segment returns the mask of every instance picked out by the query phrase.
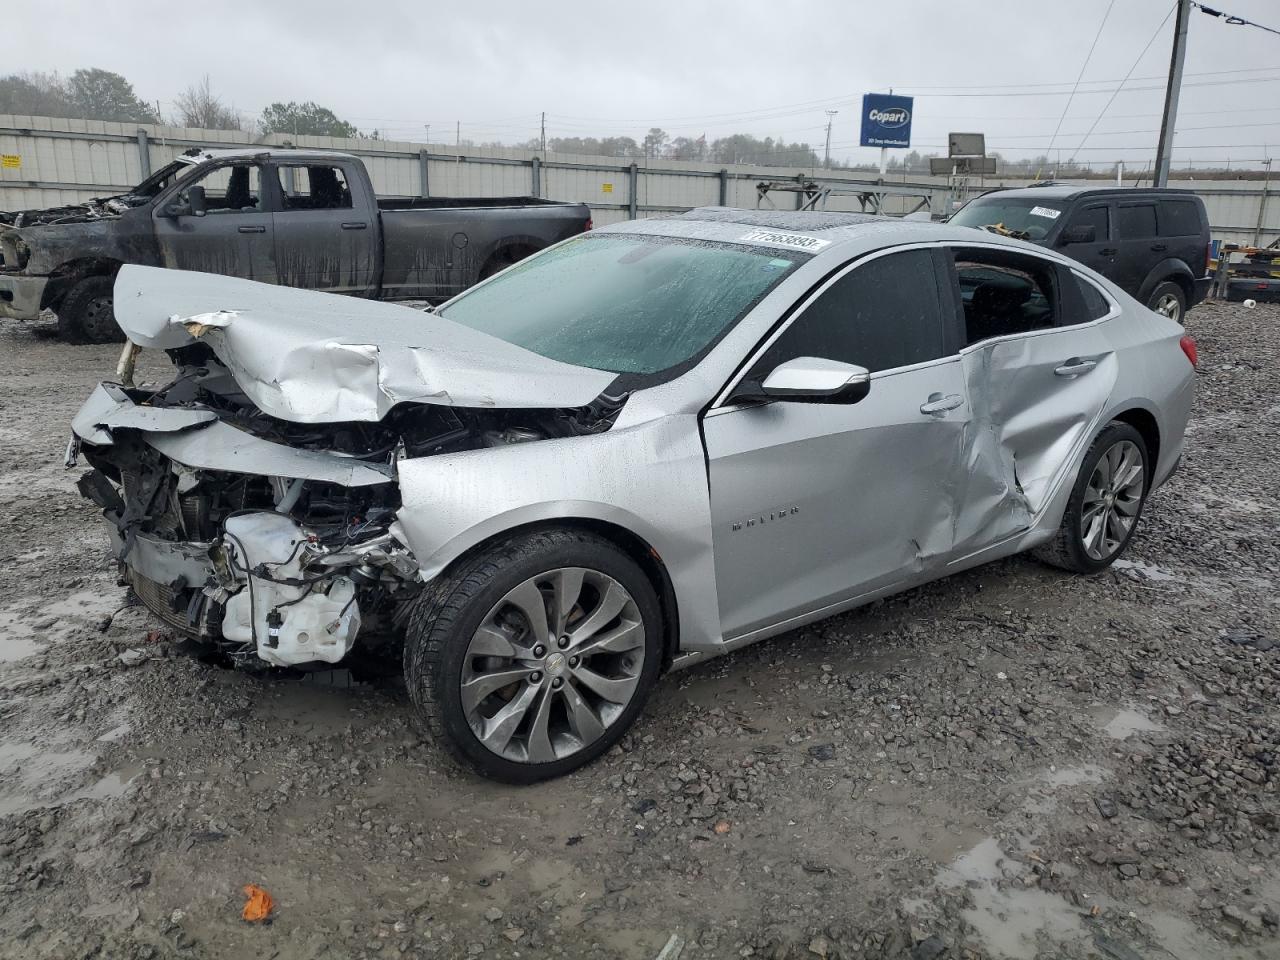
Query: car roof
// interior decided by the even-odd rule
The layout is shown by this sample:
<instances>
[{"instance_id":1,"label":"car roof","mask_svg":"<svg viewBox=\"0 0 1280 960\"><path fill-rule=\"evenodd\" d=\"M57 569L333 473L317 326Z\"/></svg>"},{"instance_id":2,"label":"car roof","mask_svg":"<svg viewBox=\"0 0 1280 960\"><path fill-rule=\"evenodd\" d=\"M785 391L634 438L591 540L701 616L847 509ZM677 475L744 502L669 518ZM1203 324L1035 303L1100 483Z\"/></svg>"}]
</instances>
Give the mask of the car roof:
<instances>
[{"instance_id":1,"label":"car roof","mask_svg":"<svg viewBox=\"0 0 1280 960\"><path fill-rule=\"evenodd\" d=\"M1173 195L1190 197L1195 195L1191 190L1168 188L1143 188L1127 187L1096 188L1067 184L1056 184L1043 186L1012 188L998 188L973 199L978 200L996 197L1006 197L1054 200L1068 200L1085 197L1091 198L1146 198Z\"/></svg>"},{"instance_id":2,"label":"car roof","mask_svg":"<svg viewBox=\"0 0 1280 960\"><path fill-rule=\"evenodd\" d=\"M275 148L261 146L253 147L202 149L196 152L190 152L183 155L197 161L218 160L252 159L265 156L271 159L293 161L316 159L332 160L336 159L347 160L356 159L352 154L335 151L311 149Z\"/></svg>"},{"instance_id":3,"label":"car roof","mask_svg":"<svg viewBox=\"0 0 1280 960\"><path fill-rule=\"evenodd\" d=\"M632 234L784 248L825 256L835 254L842 256L891 245L948 241L1014 246L1043 256L1047 251L1031 244L972 228L929 221L858 213L758 210L705 206L677 216L623 221L598 229L595 233ZM813 238L822 242L812 246L786 242L798 235L800 239ZM776 231L784 235L780 240L759 239L760 231Z\"/></svg>"}]
</instances>

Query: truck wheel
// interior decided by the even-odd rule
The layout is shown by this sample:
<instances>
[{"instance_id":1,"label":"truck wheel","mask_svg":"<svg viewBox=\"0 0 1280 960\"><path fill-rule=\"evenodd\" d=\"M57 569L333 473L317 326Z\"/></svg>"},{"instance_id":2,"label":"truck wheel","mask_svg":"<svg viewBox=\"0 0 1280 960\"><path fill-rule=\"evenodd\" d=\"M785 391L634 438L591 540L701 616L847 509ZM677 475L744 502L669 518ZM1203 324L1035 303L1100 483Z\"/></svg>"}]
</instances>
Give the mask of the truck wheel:
<instances>
[{"instance_id":1,"label":"truck wheel","mask_svg":"<svg viewBox=\"0 0 1280 960\"><path fill-rule=\"evenodd\" d=\"M636 718L658 676L662 660L660 607L652 584L633 560L607 540L575 530L553 529L508 539L478 553L428 588L415 607L406 631L405 668L407 686L417 714L437 741L457 759L487 777L510 783L530 783L563 774L595 759L618 741Z\"/></svg>"},{"instance_id":2,"label":"truck wheel","mask_svg":"<svg viewBox=\"0 0 1280 960\"><path fill-rule=\"evenodd\" d=\"M1183 322L1186 310L1186 296L1179 284L1171 281L1166 281L1157 285L1148 300L1148 308L1180 324Z\"/></svg>"},{"instance_id":3,"label":"truck wheel","mask_svg":"<svg viewBox=\"0 0 1280 960\"><path fill-rule=\"evenodd\" d=\"M108 343L124 341L125 337L114 317L113 302L114 277L102 275L85 278L74 285L66 295L57 309L58 331L61 338L68 343Z\"/></svg>"}]
</instances>

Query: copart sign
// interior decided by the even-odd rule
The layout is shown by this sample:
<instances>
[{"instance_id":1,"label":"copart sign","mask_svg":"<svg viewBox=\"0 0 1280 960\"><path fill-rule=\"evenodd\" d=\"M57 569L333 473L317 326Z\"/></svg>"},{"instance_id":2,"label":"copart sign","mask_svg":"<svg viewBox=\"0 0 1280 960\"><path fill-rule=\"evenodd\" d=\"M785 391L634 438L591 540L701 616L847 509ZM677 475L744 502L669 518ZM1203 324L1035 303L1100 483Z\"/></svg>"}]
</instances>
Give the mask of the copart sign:
<instances>
[{"instance_id":1,"label":"copart sign","mask_svg":"<svg viewBox=\"0 0 1280 960\"><path fill-rule=\"evenodd\" d=\"M863 96L860 146L909 148L913 105L913 97L878 94L867 94Z\"/></svg>"}]
</instances>

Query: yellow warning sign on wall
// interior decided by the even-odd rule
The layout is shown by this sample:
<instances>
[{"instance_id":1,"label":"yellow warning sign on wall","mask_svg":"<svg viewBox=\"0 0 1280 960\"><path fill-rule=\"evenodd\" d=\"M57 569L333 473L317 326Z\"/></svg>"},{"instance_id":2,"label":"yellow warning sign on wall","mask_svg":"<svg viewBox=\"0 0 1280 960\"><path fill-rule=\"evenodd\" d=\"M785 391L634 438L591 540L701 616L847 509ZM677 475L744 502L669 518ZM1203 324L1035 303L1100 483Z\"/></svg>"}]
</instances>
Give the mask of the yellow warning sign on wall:
<instances>
[{"instance_id":1,"label":"yellow warning sign on wall","mask_svg":"<svg viewBox=\"0 0 1280 960\"><path fill-rule=\"evenodd\" d=\"M20 155L10 155L4 154L0 156L0 168L7 169L17 169L21 167L21 159Z\"/></svg>"},{"instance_id":2,"label":"yellow warning sign on wall","mask_svg":"<svg viewBox=\"0 0 1280 960\"><path fill-rule=\"evenodd\" d=\"M602 193L613 193L613 183L602 183Z\"/></svg>"}]
</instances>

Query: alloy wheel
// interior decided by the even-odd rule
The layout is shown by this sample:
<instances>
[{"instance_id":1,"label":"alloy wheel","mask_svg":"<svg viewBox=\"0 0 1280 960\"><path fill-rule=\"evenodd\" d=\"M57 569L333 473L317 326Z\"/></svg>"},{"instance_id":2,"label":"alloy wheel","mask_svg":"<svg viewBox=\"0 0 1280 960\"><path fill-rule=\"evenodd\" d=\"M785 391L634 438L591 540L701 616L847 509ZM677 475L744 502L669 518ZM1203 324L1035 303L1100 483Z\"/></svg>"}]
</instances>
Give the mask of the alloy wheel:
<instances>
[{"instance_id":1,"label":"alloy wheel","mask_svg":"<svg viewBox=\"0 0 1280 960\"><path fill-rule=\"evenodd\" d=\"M490 751L511 761L544 764L571 756L595 742L621 716L639 687L645 656L645 626L635 600L620 582L602 572L580 567L563 567L540 573L515 586L492 607L469 641L461 676L461 703L467 722L477 739Z\"/></svg>"},{"instance_id":2,"label":"alloy wheel","mask_svg":"<svg viewBox=\"0 0 1280 960\"><path fill-rule=\"evenodd\" d=\"M1180 321L1182 308L1178 298L1174 294L1168 293L1160 297L1156 302L1153 308L1155 312L1175 321Z\"/></svg>"},{"instance_id":3,"label":"alloy wheel","mask_svg":"<svg viewBox=\"0 0 1280 960\"><path fill-rule=\"evenodd\" d=\"M1129 440L1120 440L1107 449L1097 463L1084 492L1081 512L1080 533L1087 555L1095 561L1106 561L1118 552L1131 532L1139 514L1145 487L1145 469L1142 455L1135 443Z\"/></svg>"}]
</instances>

